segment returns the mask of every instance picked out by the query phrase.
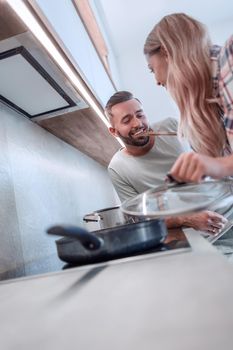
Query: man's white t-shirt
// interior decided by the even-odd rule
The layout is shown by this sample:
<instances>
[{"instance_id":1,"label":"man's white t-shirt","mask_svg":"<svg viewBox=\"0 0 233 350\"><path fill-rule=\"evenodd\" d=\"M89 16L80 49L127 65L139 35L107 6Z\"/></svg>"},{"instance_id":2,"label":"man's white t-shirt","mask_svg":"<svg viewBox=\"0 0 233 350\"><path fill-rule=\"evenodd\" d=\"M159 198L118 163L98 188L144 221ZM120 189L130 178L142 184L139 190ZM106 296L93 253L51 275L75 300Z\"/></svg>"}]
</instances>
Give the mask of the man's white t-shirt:
<instances>
[{"instance_id":1,"label":"man's white t-shirt","mask_svg":"<svg viewBox=\"0 0 233 350\"><path fill-rule=\"evenodd\" d=\"M165 177L180 154L190 149L189 147L182 145L176 136L169 136L156 136L154 146L147 154L140 156L135 156L129 155L122 150L124 149L119 150L113 157L108 167L108 170L113 184L121 201L122 201L141 193L153 187L160 185L164 182ZM164 120L156 123L151 126L153 130L177 132L177 120L172 118L168 118Z\"/></svg>"}]
</instances>

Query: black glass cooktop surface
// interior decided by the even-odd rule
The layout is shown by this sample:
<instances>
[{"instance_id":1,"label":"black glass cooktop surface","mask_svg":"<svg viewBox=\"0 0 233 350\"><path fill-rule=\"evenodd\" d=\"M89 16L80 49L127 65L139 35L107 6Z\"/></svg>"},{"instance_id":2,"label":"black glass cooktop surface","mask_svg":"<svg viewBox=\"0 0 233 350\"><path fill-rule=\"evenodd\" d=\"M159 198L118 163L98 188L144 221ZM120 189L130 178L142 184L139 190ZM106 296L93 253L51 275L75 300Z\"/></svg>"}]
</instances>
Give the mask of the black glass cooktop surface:
<instances>
[{"instance_id":1,"label":"black glass cooktop surface","mask_svg":"<svg viewBox=\"0 0 233 350\"><path fill-rule=\"evenodd\" d=\"M56 253L42 259L38 259L24 264L8 271L0 272L0 281L16 278L37 275L46 273L59 271L79 266L88 265L86 264L68 264L60 260ZM185 235L182 230L178 229L173 229L168 231L169 232L165 242L154 248L126 257L130 260L144 256L148 254L157 254L162 256L169 254L181 252L192 249ZM111 261L120 262L125 258L112 259ZM106 262L109 263L109 261Z\"/></svg>"}]
</instances>

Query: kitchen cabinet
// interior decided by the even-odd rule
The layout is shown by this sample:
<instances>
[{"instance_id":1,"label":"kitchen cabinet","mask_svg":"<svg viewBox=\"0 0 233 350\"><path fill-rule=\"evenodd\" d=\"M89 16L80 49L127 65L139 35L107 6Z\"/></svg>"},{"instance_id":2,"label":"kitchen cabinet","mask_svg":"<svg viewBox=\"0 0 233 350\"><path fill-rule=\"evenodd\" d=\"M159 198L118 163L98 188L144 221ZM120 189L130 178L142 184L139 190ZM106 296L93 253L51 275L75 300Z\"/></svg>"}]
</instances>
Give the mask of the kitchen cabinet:
<instances>
[{"instance_id":1,"label":"kitchen cabinet","mask_svg":"<svg viewBox=\"0 0 233 350\"><path fill-rule=\"evenodd\" d=\"M49 23L51 30L55 32L62 45L70 55L75 64L79 69L80 73L82 73L84 79L94 92L95 95L102 105L106 103L109 97L115 92L115 88L108 75L96 51L77 12L72 0L58 0L60 1L52 0L49 1L45 0L32 1L37 4Z\"/></svg>"},{"instance_id":2,"label":"kitchen cabinet","mask_svg":"<svg viewBox=\"0 0 233 350\"><path fill-rule=\"evenodd\" d=\"M46 119L35 122L53 134L103 165L107 166L114 153L119 149L120 145L109 133L107 128L91 108L86 108L71 112L58 114L56 117ZM104 76L104 69L100 61L101 66L95 66L93 62L94 58L93 53L90 48L91 43L85 36L84 32L76 34L84 38L82 43L78 40L75 44L78 49L79 56L75 58L76 64L78 62L83 65L84 75L86 79L99 101L103 101L113 93L114 89L106 74ZM1 28L0 33L0 42L5 39L12 37L27 31L27 29L24 25L14 13L6 2L1 2L0 21ZM46 2L49 8L52 3L58 6L58 2ZM80 20L76 12L76 19L81 27ZM92 74L96 75L98 70L98 76L95 78ZM69 33L64 32L64 35L69 36ZM59 14L58 7L55 12ZM69 0L69 6L73 6ZM102 79L99 75L102 71ZM96 93L97 89L101 94ZM59 2L60 7L63 2ZM64 19L63 24L67 23ZM62 39L66 40L66 36ZM71 40L74 41L74 36ZM101 86L97 86L101 83Z\"/></svg>"},{"instance_id":3,"label":"kitchen cabinet","mask_svg":"<svg viewBox=\"0 0 233 350\"><path fill-rule=\"evenodd\" d=\"M1 1L0 4L0 41L16 35L27 31L27 28L18 17L12 10L6 1Z\"/></svg>"}]
</instances>

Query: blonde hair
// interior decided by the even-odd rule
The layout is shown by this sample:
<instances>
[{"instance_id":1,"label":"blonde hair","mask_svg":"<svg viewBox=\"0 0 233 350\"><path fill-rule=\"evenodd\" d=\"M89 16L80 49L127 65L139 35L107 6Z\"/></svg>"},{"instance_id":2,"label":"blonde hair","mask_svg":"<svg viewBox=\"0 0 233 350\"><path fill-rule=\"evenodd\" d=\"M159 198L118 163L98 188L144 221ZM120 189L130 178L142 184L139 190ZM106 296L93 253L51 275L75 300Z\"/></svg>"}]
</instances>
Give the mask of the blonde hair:
<instances>
[{"instance_id":1,"label":"blonde hair","mask_svg":"<svg viewBox=\"0 0 233 350\"><path fill-rule=\"evenodd\" d=\"M167 88L179 107L180 113L179 133L188 139L194 150L200 153L216 157L222 155L226 142L226 134L221 117L221 111L216 98L213 98L213 91L212 70L210 56L210 51L211 43L204 25L183 13L179 13L166 16L155 26L148 36L144 46L144 54L151 56L159 52L161 48L167 53L168 65Z\"/></svg>"}]
</instances>

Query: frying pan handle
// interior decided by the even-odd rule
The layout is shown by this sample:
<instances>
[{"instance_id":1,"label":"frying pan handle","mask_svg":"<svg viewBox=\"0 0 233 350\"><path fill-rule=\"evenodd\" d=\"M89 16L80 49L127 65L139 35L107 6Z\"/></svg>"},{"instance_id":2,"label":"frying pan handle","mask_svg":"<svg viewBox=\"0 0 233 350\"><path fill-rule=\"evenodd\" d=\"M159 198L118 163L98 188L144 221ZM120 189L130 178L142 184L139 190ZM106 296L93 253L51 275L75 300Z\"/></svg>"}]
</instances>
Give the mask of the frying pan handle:
<instances>
[{"instance_id":1,"label":"frying pan handle","mask_svg":"<svg viewBox=\"0 0 233 350\"><path fill-rule=\"evenodd\" d=\"M97 250L101 248L102 245L103 247L104 242L102 239L90 233L86 230L82 228L74 226L62 225L58 226L54 226L48 229L47 232L48 234L62 236L70 237L76 239L82 244L85 249L90 250Z\"/></svg>"}]
</instances>

